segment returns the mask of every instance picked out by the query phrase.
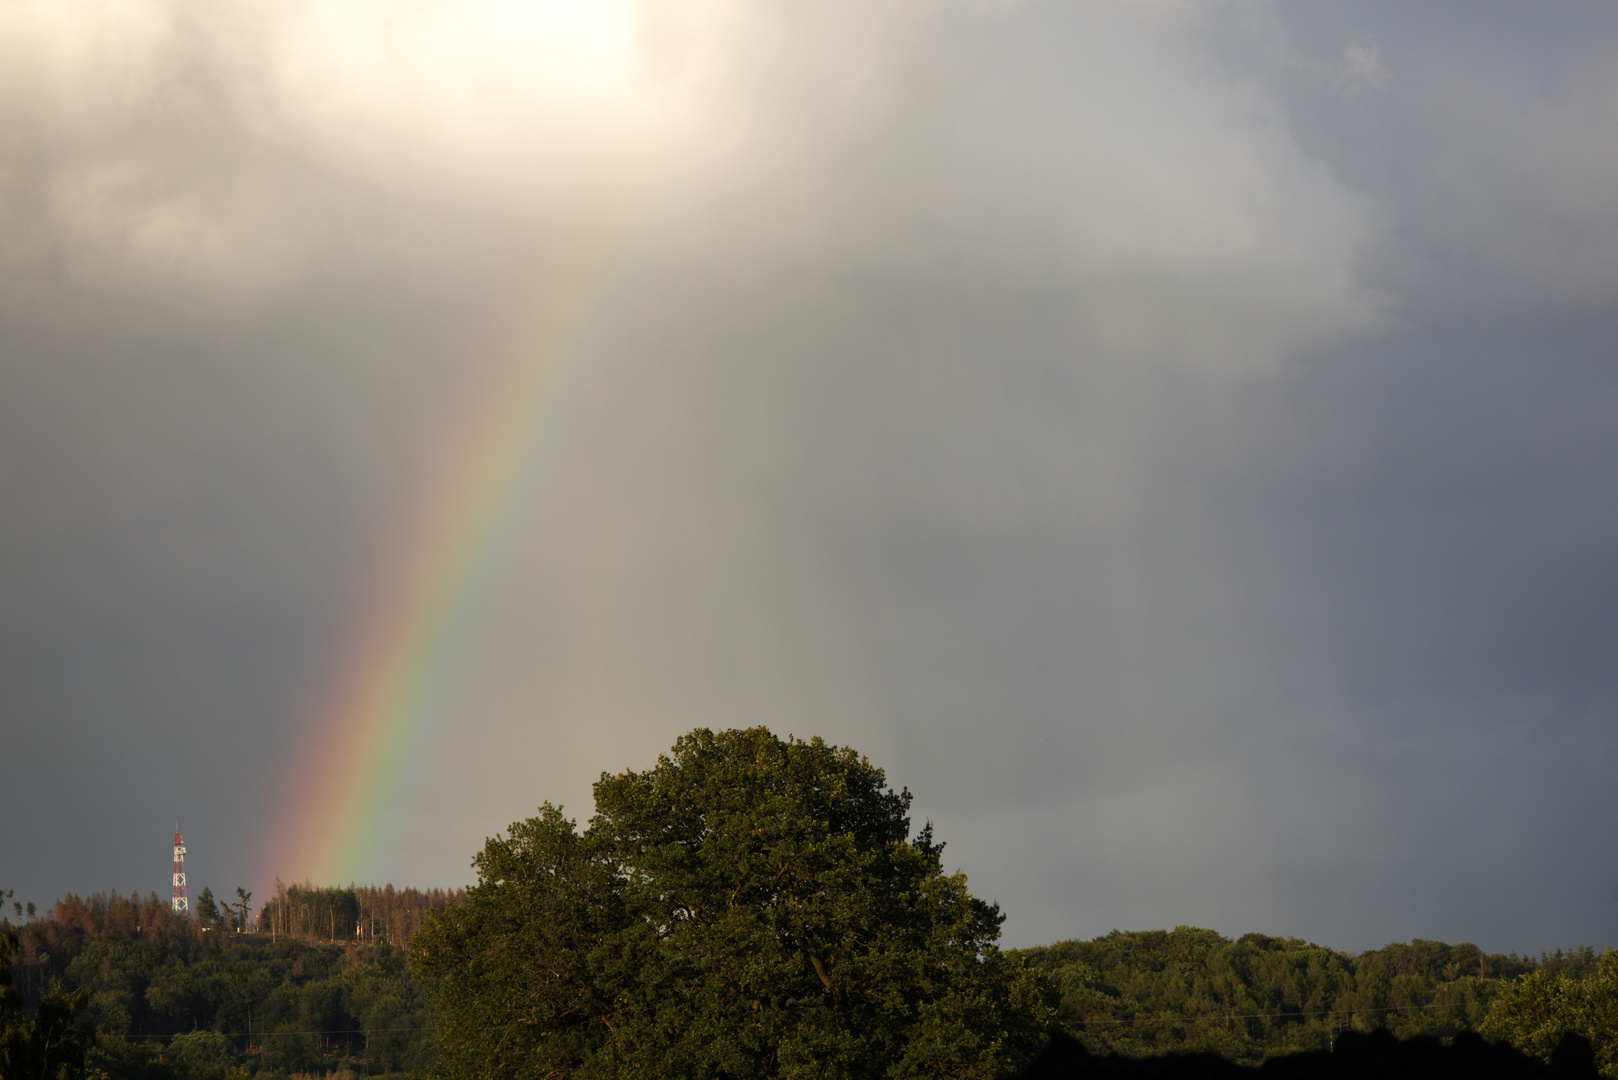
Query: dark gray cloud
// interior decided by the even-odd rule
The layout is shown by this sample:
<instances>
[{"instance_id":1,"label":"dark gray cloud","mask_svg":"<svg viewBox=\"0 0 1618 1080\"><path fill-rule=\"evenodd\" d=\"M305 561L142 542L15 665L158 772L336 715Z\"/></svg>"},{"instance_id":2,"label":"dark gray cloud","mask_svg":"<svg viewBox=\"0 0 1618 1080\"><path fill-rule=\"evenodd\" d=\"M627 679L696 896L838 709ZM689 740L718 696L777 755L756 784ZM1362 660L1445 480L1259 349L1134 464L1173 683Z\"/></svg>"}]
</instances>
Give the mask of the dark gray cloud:
<instances>
[{"instance_id":1,"label":"dark gray cloud","mask_svg":"<svg viewBox=\"0 0 1618 1080\"><path fill-rule=\"evenodd\" d=\"M260 865L307 788L300 763L323 736L314 718L512 285L606 186L642 208L630 274L541 457L508 549L467 626L376 872L420 884L460 881L479 841L548 797L583 815L598 772L645 765L690 726L756 723L856 745L911 789L981 893L1003 901L1013 944L1180 922L1289 933L1353 949L1419 934L1517 950L1613 940L1615 708L1614 319L1618 86L1604 66L1618 23L1592 8L1561 7L1526 24L1509 8L1219 5L826 5L792 16L715 3L570 23L566 6L414 13L388 24L368 5L251 18L216 6L118 6L105 34L76 38L38 13L14 18L0 161L0 506L0 695L15 823L0 843L0 883L42 902L68 889L164 887L165 830L180 815L200 885L261 888L283 867Z\"/></svg>"}]
</instances>

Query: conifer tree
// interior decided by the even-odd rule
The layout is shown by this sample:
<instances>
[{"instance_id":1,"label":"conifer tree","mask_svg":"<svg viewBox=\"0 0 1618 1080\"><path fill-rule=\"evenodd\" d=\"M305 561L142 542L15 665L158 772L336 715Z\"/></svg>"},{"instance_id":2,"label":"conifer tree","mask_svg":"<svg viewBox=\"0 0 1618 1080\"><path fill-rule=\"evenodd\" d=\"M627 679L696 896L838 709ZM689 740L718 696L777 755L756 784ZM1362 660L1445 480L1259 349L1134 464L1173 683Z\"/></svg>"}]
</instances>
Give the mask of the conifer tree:
<instances>
[{"instance_id":1,"label":"conifer tree","mask_svg":"<svg viewBox=\"0 0 1618 1080\"><path fill-rule=\"evenodd\" d=\"M213 928L221 923L221 914L215 898L210 887L205 886L197 898L196 909L200 925L205 928Z\"/></svg>"}]
</instances>

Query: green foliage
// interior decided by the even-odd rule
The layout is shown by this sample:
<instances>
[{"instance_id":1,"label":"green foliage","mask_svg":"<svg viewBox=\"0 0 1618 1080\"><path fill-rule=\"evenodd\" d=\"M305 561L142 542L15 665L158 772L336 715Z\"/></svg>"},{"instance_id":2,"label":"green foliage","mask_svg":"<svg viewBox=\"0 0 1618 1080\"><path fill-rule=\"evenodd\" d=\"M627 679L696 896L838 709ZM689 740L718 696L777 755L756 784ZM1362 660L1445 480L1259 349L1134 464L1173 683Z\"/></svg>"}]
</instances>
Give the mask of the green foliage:
<instances>
[{"instance_id":1,"label":"green foliage","mask_svg":"<svg viewBox=\"0 0 1618 1080\"><path fill-rule=\"evenodd\" d=\"M1537 969L1550 977L1563 976L1577 980L1597 975L1602 957L1591 945L1581 945L1576 948L1565 951L1559 948L1553 952L1542 953Z\"/></svg>"},{"instance_id":2,"label":"green foliage","mask_svg":"<svg viewBox=\"0 0 1618 1080\"><path fill-rule=\"evenodd\" d=\"M69 990L54 980L41 996L31 1017L26 1013L24 995L14 987L11 970L18 947L18 935L8 926L0 926L0 1080L81 1080L85 1075L85 1055L95 1040L94 1026L76 1022L91 998L89 989Z\"/></svg>"},{"instance_id":3,"label":"green foliage","mask_svg":"<svg viewBox=\"0 0 1618 1080\"><path fill-rule=\"evenodd\" d=\"M1052 1000L1037 972L995 948L1002 915L968 892L963 874L945 875L929 827L910 838L909 792L888 789L882 771L850 749L788 739L757 729L687 734L652 770L603 776L595 787L596 814L583 834L550 804L489 843L474 861L480 879L465 904L432 918L413 943L417 971L438 980L439 1047L451 1077L830 1078L1010 1075L1032 1056L1056 1021Z\"/></svg>"},{"instance_id":4,"label":"green foliage","mask_svg":"<svg viewBox=\"0 0 1618 1080\"><path fill-rule=\"evenodd\" d=\"M221 919L221 913L210 887L204 887L199 895L195 906L199 925L206 930L219 926Z\"/></svg>"},{"instance_id":5,"label":"green foliage","mask_svg":"<svg viewBox=\"0 0 1618 1080\"><path fill-rule=\"evenodd\" d=\"M1170 1052L1207 1052L1250 1064L1284 1053L1328 1048L1337 1032L1386 1028L1402 1038L1423 1034L1445 1036L1476 1028L1506 981L1532 966L1516 956L1485 955L1476 946L1416 940L1351 957L1298 939L1249 934L1234 942L1210 930L1179 926L1175 931L1118 932L1090 941L1070 941L1023 951L1028 960L1057 981L1065 1020L1091 1050L1137 1057Z\"/></svg>"},{"instance_id":6,"label":"green foliage","mask_svg":"<svg viewBox=\"0 0 1618 1080\"><path fill-rule=\"evenodd\" d=\"M295 885L281 890L277 897L266 902L260 921L265 928L275 927L278 932L336 940L358 937L361 925L359 901L353 888L319 888L308 885Z\"/></svg>"},{"instance_id":7,"label":"green foliage","mask_svg":"<svg viewBox=\"0 0 1618 1080\"><path fill-rule=\"evenodd\" d=\"M408 973L406 950L388 945L322 944L259 934L204 932L198 924L171 913L160 900L99 895L84 899L71 896L57 904L53 916L22 928L16 966L28 984L39 988L35 1025L52 1001L73 999L100 1036L85 1058L85 1068L107 1080L244 1080L338 1071L372 1076L427 1072L435 1061L430 989Z\"/></svg>"},{"instance_id":8,"label":"green foliage","mask_svg":"<svg viewBox=\"0 0 1618 1080\"><path fill-rule=\"evenodd\" d=\"M1000 953L998 908L972 897L961 874L946 875L929 825L911 836L908 792L888 789L883 772L850 749L775 737L762 729L688 734L652 770L600 777L595 815L582 833L552 805L488 843L474 861L480 885L468 892L277 884L252 929L247 891L221 909L210 888L199 894L195 922L155 894L67 896L46 917L13 927L0 900L0 1080L304 1080L312 1076L478 1080L525 1077L753 1080L1011 1076L1064 1020L1091 1051L1135 1057L1202 1051L1242 1064L1329 1046L1342 1034L1385 1028L1401 1038L1477 1032L1547 1061L1568 1033L1588 1039L1605 1076L1618 1080L1618 954L1585 947L1528 958L1419 939L1356 955L1256 933L1233 941L1201 928L1126 933Z\"/></svg>"},{"instance_id":9,"label":"green foliage","mask_svg":"<svg viewBox=\"0 0 1618 1080\"><path fill-rule=\"evenodd\" d=\"M1618 1078L1618 951L1608 950L1585 979L1571 974L1589 968L1564 964L1529 973L1504 989L1480 1029L1485 1038L1508 1042L1522 1052L1548 1061L1564 1035L1571 1033L1585 1037L1595 1050L1597 1066L1605 1076Z\"/></svg>"},{"instance_id":10,"label":"green foliage","mask_svg":"<svg viewBox=\"0 0 1618 1080\"><path fill-rule=\"evenodd\" d=\"M258 930L275 936L286 934L333 941L348 940L396 945L405 944L421 926L429 912L465 901L465 890L418 890L413 888L395 889L393 885L320 888L309 884L286 885L276 879L276 894L265 902L258 921Z\"/></svg>"}]
</instances>

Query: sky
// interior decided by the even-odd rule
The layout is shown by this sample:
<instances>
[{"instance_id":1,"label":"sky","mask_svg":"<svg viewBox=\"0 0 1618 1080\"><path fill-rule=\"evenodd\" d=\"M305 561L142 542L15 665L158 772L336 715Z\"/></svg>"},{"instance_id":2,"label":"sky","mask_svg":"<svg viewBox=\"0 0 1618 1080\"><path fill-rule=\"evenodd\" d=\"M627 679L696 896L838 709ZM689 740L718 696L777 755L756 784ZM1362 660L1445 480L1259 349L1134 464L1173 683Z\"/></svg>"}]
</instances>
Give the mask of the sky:
<instances>
[{"instance_id":1,"label":"sky","mask_svg":"<svg viewBox=\"0 0 1618 1080\"><path fill-rule=\"evenodd\" d=\"M1618 938L1618 66L1618 10L1600 3L919 0L506 2L23 0L0 8L0 732L6 796L0 886L43 905L68 892L169 890L170 831L184 829L192 894L300 880L464 886L483 841L550 800L584 823L599 774L650 767L686 730L756 725L857 748L906 788L978 895L1001 903L1010 946L1185 924L1301 937L1349 951L1420 936L1522 953Z\"/></svg>"}]
</instances>

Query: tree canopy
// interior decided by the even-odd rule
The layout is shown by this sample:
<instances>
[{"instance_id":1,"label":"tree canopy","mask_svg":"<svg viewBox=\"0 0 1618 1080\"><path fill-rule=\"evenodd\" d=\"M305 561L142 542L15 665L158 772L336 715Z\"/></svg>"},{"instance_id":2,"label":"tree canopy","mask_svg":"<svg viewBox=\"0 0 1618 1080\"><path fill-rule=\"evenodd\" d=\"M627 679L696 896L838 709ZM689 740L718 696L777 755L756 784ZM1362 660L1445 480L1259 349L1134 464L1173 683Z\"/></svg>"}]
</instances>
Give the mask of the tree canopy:
<instances>
[{"instance_id":1,"label":"tree canopy","mask_svg":"<svg viewBox=\"0 0 1618 1080\"><path fill-rule=\"evenodd\" d=\"M1251 933L1233 941L1212 930L1183 926L1176 929L1111 933L1090 941L1065 941L1021 951L1030 963L1048 972L1061 991L1063 1017L1089 1051L1137 1057L1186 1052L1215 1053L1228 1060L1251 1065L1280 1055L1329 1049L1342 1032L1386 1029L1399 1038L1448 1037L1475 1028L1514 977L1535 967L1531 960L1514 955L1486 954L1472 943L1453 944L1419 939L1353 955L1300 940Z\"/></svg>"},{"instance_id":2,"label":"tree canopy","mask_svg":"<svg viewBox=\"0 0 1618 1080\"><path fill-rule=\"evenodd\" d=\"M1592 1045L1597 1065L1605 1076L1618 1077L1618 951L1607 950L1587 977L1547 968L1527 974L1502 993L1480 1028L1483 1036L1510 1043L1525 1053L1549 1061L1568 1034L1580 1036Z\"/></svg>"},{"instance_id":3,"label":"tree canopy","mask_svg":"<svg viewBox=\"0 0 1618 1080\"><path fill-rule=\"evenodd\" d=\"M75 1023L91 997L88 990L69 991L56 981L41 996L32 1018L24 1011L25 998L13 985L12 968L19 936L7 925L0 925L0 1080L77 1080L84 1076L86 1051L96 1040L93 1025Z\"/></svg>"},{"instance_id":4,"label":"tree canopy","mask_svg":"<svg viewBox=\"0 0 1618 1080\"><path fill-rule=\"evenodd\" d=\"M997 906L972 897L963 874L945 874L930 825L911 835L908 791L888 788L883 771L851 749L776 737L766 729L691 732L648 771L603 775L594 788L596 814L583 832L550 803L487 844L473 862L479 878L465 905L435 914L413 942L415 970L438 983L439 1048L444 1069L453 1077L831 1078L1008 1076L1032 1057L1057 1022L1043 977L995 947L1002 919Z\"/></svg>"},{"instance_id":5,"label":"tree canopy","mask_svg":"<svg viewBox=\"0 0 1618 1080\"><path fill-rule=\"evenodd\" d=\"M43 917L14 928L0 920L0 1078L13 1080L12 1062L23 1061L26 1080L69 1080L78 1073L102 1080L282 1080L300 1074L402 1075L426 1073L436 1060L429 989L407 972L407 947L356 934L340 941L258 933L205 932L196 919L171 910L168 896L100 894L62 898ZM429 893L407 888L394 896L419 899ZM51 1071L40 1072L46 1051ZM92 1027L100 1038L87 1041Z\"/></svg>"}]
</instances>

